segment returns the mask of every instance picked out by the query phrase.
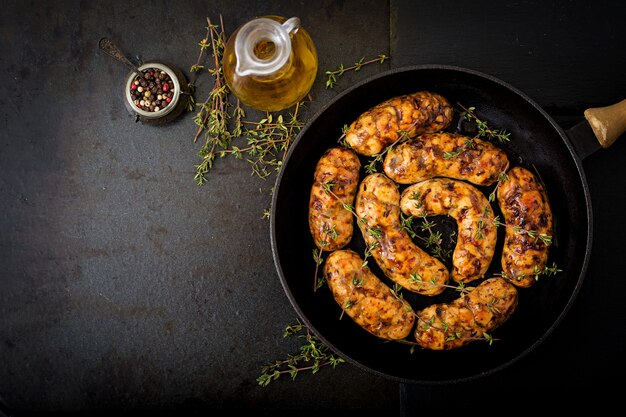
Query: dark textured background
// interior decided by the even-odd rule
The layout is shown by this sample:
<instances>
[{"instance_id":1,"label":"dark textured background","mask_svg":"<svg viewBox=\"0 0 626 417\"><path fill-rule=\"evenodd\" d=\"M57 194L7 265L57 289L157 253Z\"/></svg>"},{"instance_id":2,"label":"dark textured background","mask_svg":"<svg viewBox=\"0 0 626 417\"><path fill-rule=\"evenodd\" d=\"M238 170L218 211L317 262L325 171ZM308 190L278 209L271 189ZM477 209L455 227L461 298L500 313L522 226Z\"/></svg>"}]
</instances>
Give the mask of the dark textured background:
<instances>
[{"instance_id":1,"label":"dark textured background","mask_svg":"<svg viewBox=\"0 0 626 417\"><path fill-rule=\"evenodd\" d=\"M593 201L594 241L588 273L576 302L559 328L528 357L492 377L452 386L402 386L348 365L278 381L262 389L255 382L262 365L295 353L300 341L282 338L283 328L297 317L282 289L272 260L268 221L261 218L271 202L272 177L264 181L251 175L249 163L229 158L218 160L202 188L193 182L200 144L192 142L196 129L189 112L170 125L155 127L133 122L120 97L128 69L97 49L101 36L113 38L130 56L171 61L187 73L196 60L199 40L205 36L206 16L216 21L221 13L228 33L258 14L298 16L318 47L319 71L306 119L349 85L381 70L415 64L451 64L487 72L526 92L566 129L582 119L584 108L608 105L626 98L626 7L619 2L541 1L468 2L378 1L185 1L124 2L102 1L4 2L0 10L0 201L0 415L83 412L187 413L243 409L269 415L281 411L404 414L502 405L516 399L516 409L532 408L537 400L554 407L567 403L607 406L620 404L613 381L625 363L622 297L625 258L623 254L626 142L622 137L612 148L595 153L583 161ZM392 60L343 75L334 90L324 89L324 71L383 53L392 55ZM198 79L197 100L205 100L211 81L206 74Z\"/></svg>"}]
</instances>

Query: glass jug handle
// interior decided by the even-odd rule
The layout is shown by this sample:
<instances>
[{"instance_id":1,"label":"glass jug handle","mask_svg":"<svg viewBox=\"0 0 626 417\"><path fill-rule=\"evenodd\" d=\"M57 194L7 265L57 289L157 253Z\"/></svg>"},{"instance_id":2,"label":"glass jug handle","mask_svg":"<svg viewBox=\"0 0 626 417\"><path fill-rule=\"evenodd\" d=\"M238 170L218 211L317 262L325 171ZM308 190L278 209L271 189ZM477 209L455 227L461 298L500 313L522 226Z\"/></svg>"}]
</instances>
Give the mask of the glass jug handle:
<instances>
[{"instance_id":1,"label":"glass jug handle","mask_svg":"<svg viewBox=\"0 0 626 417\"><path fill-rule=\"evenodd\" d=\"M294 35L298 30L300 26L300 19L297 17L292 17L287 20L281 25L286 32L290 35Z\"/></svg>"}]
</instances>

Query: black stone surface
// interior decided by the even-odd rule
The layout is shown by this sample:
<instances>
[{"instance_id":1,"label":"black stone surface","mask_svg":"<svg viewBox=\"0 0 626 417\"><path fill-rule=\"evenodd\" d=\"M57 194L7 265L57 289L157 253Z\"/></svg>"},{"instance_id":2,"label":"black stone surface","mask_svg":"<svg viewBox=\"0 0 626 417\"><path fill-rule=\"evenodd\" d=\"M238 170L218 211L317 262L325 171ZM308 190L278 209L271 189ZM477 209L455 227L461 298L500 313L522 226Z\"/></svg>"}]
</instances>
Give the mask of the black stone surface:
<instances>
[{"instance_id":1,"label":"black stone surface","mask_svg":"<svg viewBox=\"0 0 626 417\"><path fill-rule=\"evenodd\" d=\"M495 377L452 386L402 386L346 364L259 387L255 381L263 365L296 353L300 341L282 338L284 327L296 321L296 315L282 289L272 260L268 222L262 215L270 206L273 178L258 179L244 160L219 159L201 188L193 180L201 142L193 143L196 127L189 112L164 127L136 123L124 106L121 91L129 70L98 50L97 41L107 35L129 54L170 61L187 72L196 60L208 17L217 22L221 13L228 33L254 16L269 14L300 17L318 47L319 71L305 119L351 84L385 69L424 63L452 64L487 72L525 91L566 129L581 120L584 108L608 105L626 98L626 7L620 2L516 2L329 1L310 2L186 1L98 1L4 2L0 10L0 226L0 415L114 414L119 415L210 415L241 409L261 415L318 413L412 415L429 411L489 410L514 403L517 410L566 404L606 406L620 405L615 381L624 365L623 255L626 142L622 136L612 148L600 151L583 160L594 209L594 241L588 273L581 293L563 323L531 355ZM333 90L324 89L324 71L385 52L392 60L343 75ZM197 100L205 101L211 82L207 74L197 78Z\"/></svg>"}]
</instances>

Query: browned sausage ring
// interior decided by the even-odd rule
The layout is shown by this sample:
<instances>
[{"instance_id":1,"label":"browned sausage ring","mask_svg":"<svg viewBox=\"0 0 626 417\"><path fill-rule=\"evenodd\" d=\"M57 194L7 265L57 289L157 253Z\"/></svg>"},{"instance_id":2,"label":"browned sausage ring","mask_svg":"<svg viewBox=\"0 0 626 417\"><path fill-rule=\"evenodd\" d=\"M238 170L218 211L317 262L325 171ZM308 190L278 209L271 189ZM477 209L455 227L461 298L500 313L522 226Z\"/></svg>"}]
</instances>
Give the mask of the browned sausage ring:
<instances>
[{"instance_id":1,"label":"browned sausage ring","mask_svg":"<svg viewBox=\"0 0 626 417\"><path fill-rule=\"evenodd\" d=\"M426 349L441 350L453 349L484 338L512 315L518 304L517 287L527 287L533 284L538 273L545 267L553 229L552 215L545 191L533 174L521 167L508 169L509 161L505 152L488 141L443 131L452 121L452 109L445 97L426 91L392 98L368 110L352 123L346 132L346 140L353 150L336 147L327 151L318 163L310 196L309 213L310 230L318 248L330 252L324 268L324 275L335 300L354 321L370 333L383 339L398 340L406 337L417 323L414 333L416 343ZM355 251L342 249L352 238L353 213L345 208L355 200L357 222L367 246L366 255L371 254L384 274L393 281L410 291L430 296L442 293L450 275L443 264L418 247L403 228L400 219L400 210L411 216L449 215L456 219L459 228L457 242L452 261L454 268L451 275L455 281L465 283L483 277L495 252L496 234L493 210L482 192L463 181L487 187L498 181L497 197L506 225L505 239L502 256L502 277L487 279L452 302L434 304L415 314L411 306L374 275ZM356 153L368 156L379 154L403 137L415 138L388 149L383 164L384 174L370 174L359 184L360 163ZM398 184L412 184L399 197Z\"/></svg>"}]
</instances>

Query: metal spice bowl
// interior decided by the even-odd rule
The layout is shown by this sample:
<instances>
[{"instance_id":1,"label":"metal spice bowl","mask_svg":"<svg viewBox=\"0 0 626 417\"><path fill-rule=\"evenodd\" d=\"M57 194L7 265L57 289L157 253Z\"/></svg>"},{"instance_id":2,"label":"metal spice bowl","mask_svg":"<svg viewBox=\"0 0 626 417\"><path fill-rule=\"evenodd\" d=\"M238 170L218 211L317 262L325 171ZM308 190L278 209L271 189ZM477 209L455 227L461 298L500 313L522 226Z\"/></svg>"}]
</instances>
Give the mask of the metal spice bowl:
<instances>
[{"instance_id":1,"label":"metal spice bowl","mask_svg":"<svg viewBox=\"0 0 626 417\"><path fill-rule=\"evenodd\" d=\"M155 125L160 125L168 123L176 119L187 106L189 91L188 81L184 74L175 66L158 61L152 61L143 64L136 69L140 71L154 68L165 72L171 79L173 83L173 92L172 101L165 107L157 111L146 111L137 107L133 102L131 94L131 86L137 75L141 75L136 71L131 71L124 86L124 99L127 109L135 116L135 120L146 124Z\"/></svg>"}]
</instances>

